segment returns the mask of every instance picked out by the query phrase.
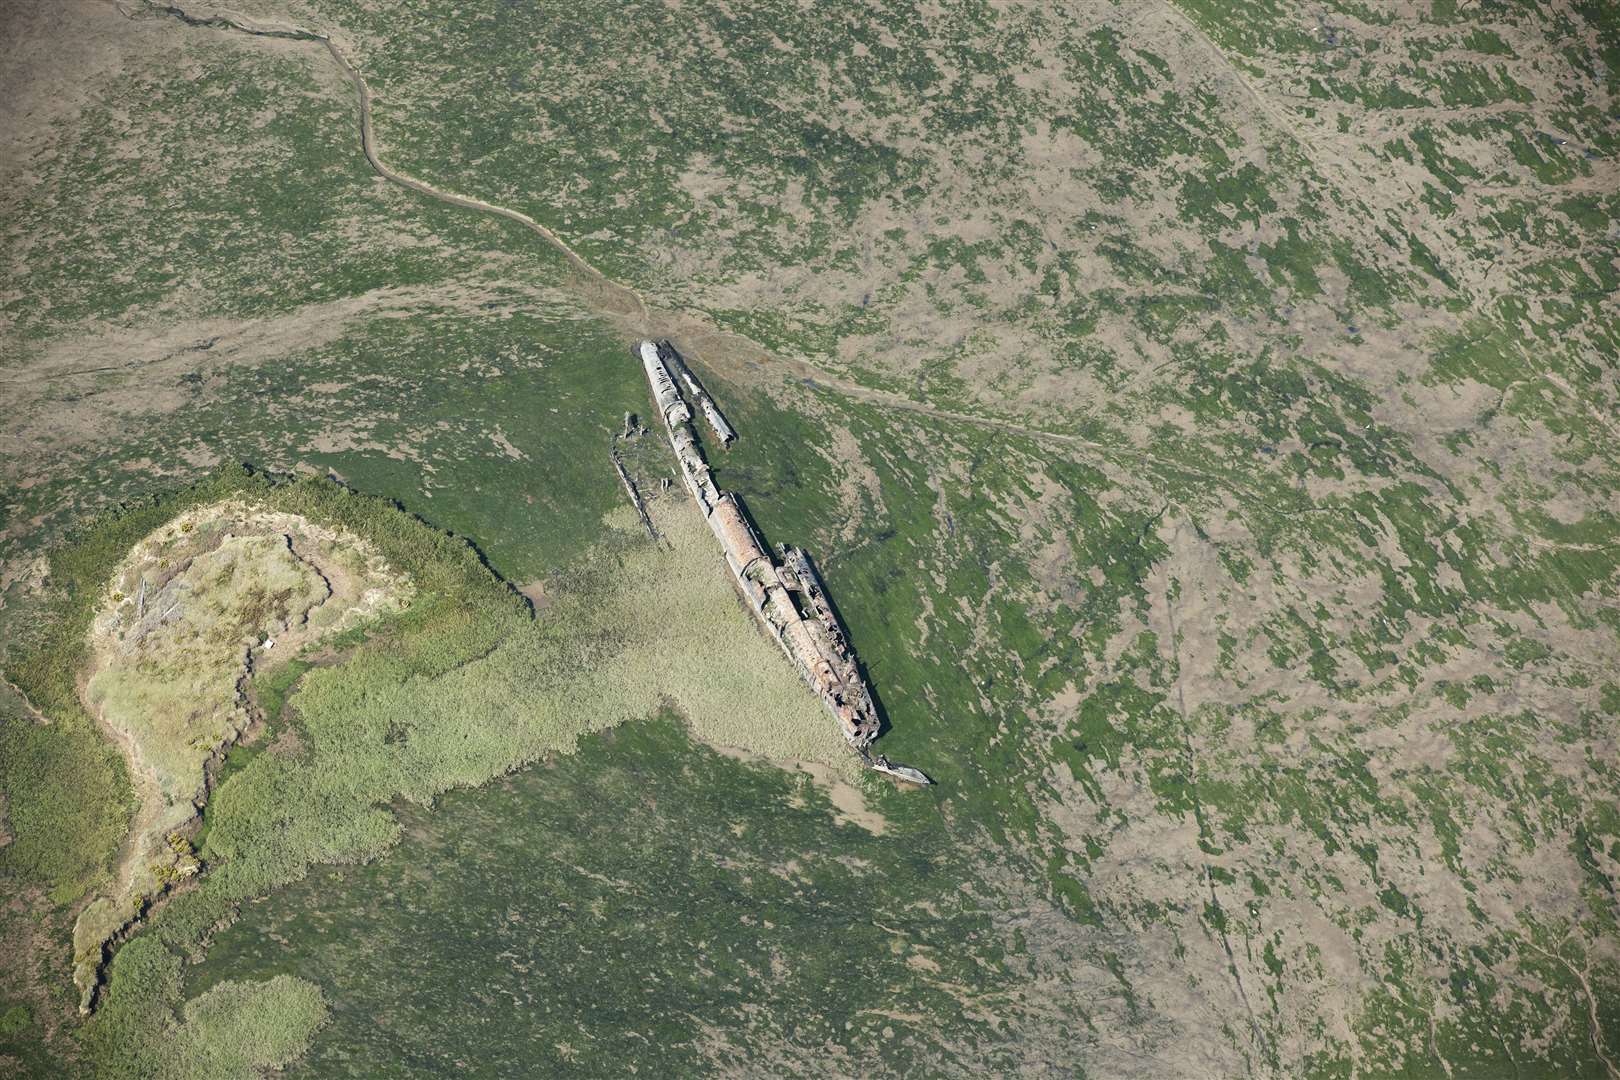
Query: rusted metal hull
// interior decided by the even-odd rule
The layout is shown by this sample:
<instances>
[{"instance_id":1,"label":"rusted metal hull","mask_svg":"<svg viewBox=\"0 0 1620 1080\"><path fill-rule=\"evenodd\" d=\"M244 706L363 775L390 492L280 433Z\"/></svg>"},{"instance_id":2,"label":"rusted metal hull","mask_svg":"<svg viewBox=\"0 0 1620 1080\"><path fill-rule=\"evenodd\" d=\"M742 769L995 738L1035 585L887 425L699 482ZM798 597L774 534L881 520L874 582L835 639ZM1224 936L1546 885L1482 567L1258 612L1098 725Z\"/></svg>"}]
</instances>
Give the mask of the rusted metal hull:
<instances>
[{"instance_id":1,"label":"rusted metal hull","mask_svg":"<svg viewBox=\"0 0 1620 1080\"><path fill-rule=\"evenodd\" d=\"M678 351L668 341L657 344L659 354L674 375L686 388L723 446L727 445L736 438L736 434L706 390L691 371Z\"/></svg>"},{"instance_id":2,"label":"rusted metal hull","mask_svg":"<svg viewBox=\"0 0 1620 1080\"><path fill-rule=\"evenodd\" d=\"M610 460L634 508L650 539L656 541L658 536L638 490L623 464L616 449L610 453Z\"/></svg>"},{"instance_id":3,"label":"rusted metal hull","mask_svg":"<svg viewBox=\"0 0 1620 1080\"><path fill-rule=\"evenodd\" d=\"M638 351L660 414L664 419L685 485L719 543L740 590L761 623L836 720L847 742L864 757L880 726L875 704L845 634L807 557L801 550L784 548L785 564L778 564L760 538L737 495L717 489L692 426L692 416L660 347L651 341L641 343Z\"/></svg>"},{"instance_id":4,"label":"rusted metal hull","mask_svg":"<svg viewBox=\"0 0 1620 1080\"><path fill-rule=\"evenodd\" d=\"M929 785L934 782L918 769L890 762L884 755L879 754L874 757L867 757L867 764L873 770L910 783L921 785Z\"/></svg>"}]
</instances>

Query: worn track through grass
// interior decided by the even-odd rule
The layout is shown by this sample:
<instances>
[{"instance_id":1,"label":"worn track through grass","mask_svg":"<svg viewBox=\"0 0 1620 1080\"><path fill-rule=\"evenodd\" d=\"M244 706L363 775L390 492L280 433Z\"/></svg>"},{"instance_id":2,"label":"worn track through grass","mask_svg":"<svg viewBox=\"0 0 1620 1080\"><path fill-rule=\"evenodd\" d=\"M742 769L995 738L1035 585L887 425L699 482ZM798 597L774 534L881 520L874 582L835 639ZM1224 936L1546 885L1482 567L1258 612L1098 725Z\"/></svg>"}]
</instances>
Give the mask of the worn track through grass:
<instances>
[{"instance_id":1,"label":"worn track through grass","mask_svg":"<svg viewBox=\"0 0 1620 1080\"><path fill-rule=\"evenodd\" d=\"M249 36L319 43L354 86L358 103L361 149L374 172L387 181L446 204L503 218L527 229L560 254L576 274L575 283L594 306L634 337L690 337L696 335L741 338L733 332L721 332L690 312L659 312L636 290L612 278L585 259L556 232L521 211L443 189L386 165L379 152L372 116L372 91L360 71L328 34L298 26L260 23L227 9L211 9L211 14L197 14L176 5L148 2L135 13L114 2L128 18L140 18L142 12L174 18L189 26L238 32ZM1232 476L1208 470L1137 447L1104 443L1067 432L1054 431L1000 418L943 409L890 392L855 383L804 360L776 357L756 342L743 338L750 352L755 352L793 377L812 380L820 387L867 404L1088 451L1102 457L1121 456L1149 462L1179 473L1234 484ZM1272 511L1265 496L1256 487L1248 490L1257 507Z\"/></svg>"},{"instance_id":2,"label":"worn track through grass","mask_svg":"<svg viewBox=\"0 0 1620 1080\"><path fill-rule=\"evenodd\" d=\"M662 311L650 305L640 293L595 267L554 231L522 211L443 189L387 165L379 152L372 115L372 91L364 77L329 34L288 24L264 24L221 7L201 16L176 5L144 1L145 7L133 13L115 0L115 6L129 18L139 18L141 11L174 18L189 26L218 29L254 36L319 43L353 85L358 103L361 149L373 172L389 182L451 206L493 215L525 228L561 255L574 273L573 284L589 304L632 338L655 337L733 339L751 354L767 360L785 376L809 381L846 398L882 408L1014 435L1050 445L1074 448L1104 460L1126 459L1146 463L1177 476L1190 477L1242 490L1251 511L1282 520L1301 512L1334 514L1345 512L1333 506L1288 507L1276 505L1275 494L1229 471L1206 469L1184 459L1164 456L1142 447L1100 441L991 416L946 409L845 379L802 358L777 357L757 342L730 331L722 331L691 312ZM1613 425L1561 378L1540 365L1532 364L1538 374L1613 432ZM1286 131L1289 127L1261 100L1260 105L1273 124ZM1581 547L1542 540L1537 547ZM1218 52L1205 35L1189 22L1189 29ZM721 348L707 358L712 363L729 350ZM1245 89L1258 98L1258 92L1244 82Z\"/></svg>"}]
</instances>

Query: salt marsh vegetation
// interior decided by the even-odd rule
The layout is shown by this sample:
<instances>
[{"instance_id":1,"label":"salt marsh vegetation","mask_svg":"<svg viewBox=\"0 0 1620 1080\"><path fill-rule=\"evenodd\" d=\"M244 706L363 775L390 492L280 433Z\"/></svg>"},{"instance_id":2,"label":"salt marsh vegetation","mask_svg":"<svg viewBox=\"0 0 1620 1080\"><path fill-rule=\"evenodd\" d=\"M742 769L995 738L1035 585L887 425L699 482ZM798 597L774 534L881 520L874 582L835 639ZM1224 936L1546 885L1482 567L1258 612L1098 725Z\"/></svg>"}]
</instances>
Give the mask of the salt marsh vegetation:
<instances>
[{"instance_id":1,"label":"salt marsh vegetation","mask_svg":"<svg viewBox=\"0 0 1620 1080\"><path fill-rule=\"evenodd\" d=\"M654 501L662 544L649 543L628 508L605 516L598 553L567 575L539 619L510 587L484 569L475 552L392 507L319 477L280 482L234 469L174 501L177 509L113 569L87 647L57 636L43 645L70 648L91 665L87 701L132 738L131 769L158 785L153 814L136 816L142 839L160 843L193 808L201 763L248 722L236 690L247 660L269 655L268 638L280 634L280 656L321 658L301 666L283 717L294 737L273 741L209 793L197 849L172 843L168 861L149 864L132 888L155 878L180 885L111 961L105 1002L91 1026L91 1040L113 1062L125 1060L128 1040L155 1037L165 1029L147 1014L172 996L171 968L181 955L201 955L210 930L243 901L303 876L315 864L367 861L384 855L400 838L392 802L428 804L450 788L475 786L543 756L570 753L579 736L673 708L700 739L784 763L810 761L851 778L858 772L832 724L749 617L719 566L702 520L668 498ZM140 635L146 603L167 605L182 593L198 614ZM99 900L87 910L80 950L93 964L110 923ZM131 601L132 582L161 568L175 571ZM163 695L171 688L185 700L217 706L204 716ZM264 664L253 677L279 687L278 666ZM336 632L348 648L320 651ZM59 670L38 655L29 670Z\"/></svg>"}]
</instances>

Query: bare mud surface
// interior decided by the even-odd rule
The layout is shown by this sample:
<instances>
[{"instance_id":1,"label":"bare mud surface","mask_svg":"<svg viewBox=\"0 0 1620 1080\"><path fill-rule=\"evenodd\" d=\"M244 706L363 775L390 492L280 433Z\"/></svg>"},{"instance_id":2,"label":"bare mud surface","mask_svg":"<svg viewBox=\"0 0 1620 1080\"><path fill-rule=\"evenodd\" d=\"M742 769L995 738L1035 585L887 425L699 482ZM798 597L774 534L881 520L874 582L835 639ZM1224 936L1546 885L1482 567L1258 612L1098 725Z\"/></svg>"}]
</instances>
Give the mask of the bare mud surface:
<instances>
[{"instance_id":1,"label":"bare mud surface","mask_svg":"<svg viewBox=\"0 0 1620 1080\"><path fill-rule=\"evenodd\" d=\"M118 426L181 424L206 402L254 403L268 427L326 407L298 448L373 470L367 480L474 524L521 505L508 539L544 517L554 461L506 415L379 424L433 393L518 398L559 350L515 354L449 328L452 315L503 321L544 305L619 337L671 336L748 426L723 467L818 553L909 740L949 771L933 818L812 764L801 768L842 821L886 842L940 829L974 856L960 887L1020 983L1004 993L932 952L913 966L945 1000L879 1018L902 1038L946 1015L1016 1035L1004 1072L1085 1066L1115 1076L1616 1074L1615 800L1616 404L1612 33L1590 7L1155 2L956 10L737 8L703 4L443 11L411 3L248 0L237 11L69 6L75 35L23 11L5 58L15 243L0 295L27 336L0 344L0 392L18 403L0 476L13 486L0 540L20 544L65 515L72 481ZM78 119L104 108L53 59L129 73L153 56L237 109L240 126L184 137L220 183L349 167L346 202L308 233L402 258L477 256L445 282L363 284L256 314L210 310L184 252L144 267L158 284L131 315L77 317L82 270L45 289L28 272L77 248L120 268L137 248L109 221L70 237L60 220L110 198L132 222L163 204L127 176L62 182ZM785 1071L799 1059L789 1035L745 1024L704 1031L714 1069L746 1052ZM807 760L790 707L766 733L693 725L697 737L786 764ZM104 158L165 178L162 148L122 106ZM524 408L557 425L613 396L595 371ZM199 435L180 459L149 453L114 462L122 479L193 474L221 452ZM426 328L427 351L464 382L431 391L398 361L404 327ZM714 560L695 530L664 559L622 564L709 574ZM171 213L228 236L233 214L191 192ZM536 558L516 577L537 611L565 595ZM325 365L301 381L276 379L307 344ZM499 252L524 244L556 257L555 277ZM295 99L324 111L291 133L272 126ZM627 41L658 42L656 64L614 64ZM267 193L256 242L290 211ZM493 479L523 471L526 503Z\"/></svg>"}]
</instances>

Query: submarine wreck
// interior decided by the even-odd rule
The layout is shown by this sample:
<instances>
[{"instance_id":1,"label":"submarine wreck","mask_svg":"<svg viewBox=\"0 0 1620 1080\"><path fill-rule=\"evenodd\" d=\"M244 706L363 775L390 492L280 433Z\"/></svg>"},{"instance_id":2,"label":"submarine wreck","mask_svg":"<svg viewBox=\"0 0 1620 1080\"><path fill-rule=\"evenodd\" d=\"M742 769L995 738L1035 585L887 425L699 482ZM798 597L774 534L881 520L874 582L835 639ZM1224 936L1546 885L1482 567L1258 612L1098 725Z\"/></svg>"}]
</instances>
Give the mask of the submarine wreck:
<instances>
[{"instance_id":1,"label":"submarine wreck","mask_svg":"<svg viewBox=\"0 0 1620 1080\"><path fill-rule=\"evenodd\" d=\"M925 774L868 752L881 727L875 706L846 633L806 552L784 544L773 558L748 517L737 494L718 490L699 444L692 412L673 374L679 372L723 444L736 436L669 342L642 341L637 349L657 407L664 421L684 484L717 540L739 589L766 632L776 641L804 681L832 714L849 746L874 770L917 784L933 783Z\"/></svg>"}]
</instances>

